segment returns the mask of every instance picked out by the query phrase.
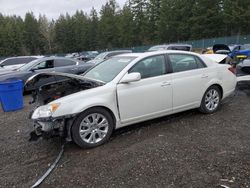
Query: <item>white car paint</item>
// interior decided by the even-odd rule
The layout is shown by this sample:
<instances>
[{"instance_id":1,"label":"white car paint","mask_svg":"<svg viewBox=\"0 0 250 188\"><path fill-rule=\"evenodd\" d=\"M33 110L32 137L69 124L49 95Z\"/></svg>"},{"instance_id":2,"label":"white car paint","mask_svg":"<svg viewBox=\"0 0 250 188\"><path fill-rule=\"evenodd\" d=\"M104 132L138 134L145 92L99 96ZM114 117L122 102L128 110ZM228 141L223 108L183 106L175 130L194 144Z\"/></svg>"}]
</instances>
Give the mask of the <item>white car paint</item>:
<instances>
[{"instance_id":1,"label":"white car paint","mask_svg":"<svg viewBox=\"0 0 250 188\"><path fill-rule=\"evenodd\" d=\"M213 61L217 63L221 62L223 60L228 57L227 55L219 54L202 54L203 57L208 58Z\"/></svg>"},{"instance_id":2,"label":"white car paint","mask_svg":"<svg viewBox=\"0 0 250 188\"><path fill-rule=\"evenodd\" d=\"M74 114L78 114L92 107L101 106L109 109L113 114L116 120L116 128L147 120L190 109L197 108L200 106L202 98L207 88L214 84L217 84L221 86L223 90L223 98L225 98L235 90L236 82L236 76L228 70L229 65L217 64L210 59L196 53L180 51L162 51L142 53L134 53L119 55L121 57L137 57L127 65L113 80L102 86L72 94L51 102L60 104L58 108L52 115L53 118ZM190 54L202 59L207 67L198 69L174 73L170 73L163 75L140 80L140 81L128 83L121 83L122 78L127 75L130 68L143 59L154 55L171 54L171 53L180 54ZM38 107L33 114L32 118L35 119L34 115L39 108Z\"/></svg>"}]
</instances>

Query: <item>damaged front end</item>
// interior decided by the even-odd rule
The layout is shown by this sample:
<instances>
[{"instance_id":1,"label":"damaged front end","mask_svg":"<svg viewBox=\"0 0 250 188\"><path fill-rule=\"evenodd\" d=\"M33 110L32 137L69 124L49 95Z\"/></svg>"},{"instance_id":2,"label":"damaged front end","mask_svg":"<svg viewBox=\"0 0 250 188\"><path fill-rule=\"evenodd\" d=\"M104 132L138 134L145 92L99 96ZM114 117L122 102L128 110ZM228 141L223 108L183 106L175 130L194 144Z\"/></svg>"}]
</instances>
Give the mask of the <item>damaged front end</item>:
<instances>
[{"instance_id":1,"label":"damaged front end","mask_svg":"<svg viewBox=\"0 0 250 188\"><path fill-rule=\"evenodd\" d=\"M82 76L62 73L40 73L28 79L25 85L25 90L32 90L32 101L29 102L35 104L35 109L31 112L30 117L33 121L33 126L34 130L30 134L30 141L36 140L40 137L47 138L51 138L57 136L63 137L70 141L71 139L71 135L70 131L74 120L77 114L73 114L60 117L52 117L53 113L58 109L61 103L53 103L54 100L85 90L90 89L104 85L104 83L98 81L92 80L87 79Z\"/></svg>"},{"instance_id":2,"label":"damaged front end","mask_svg":"<svg viewBox=\"0 0 250 188\"><path fill-rule=\"evenodd\" d=\"M62 117L54 119L55 118L50 118L32 119L33 121L33 128L34 130L30 133L30 137L29 141L35 141L41 137L45 139L47 139L60 136L61 137L66 138L67 141L72 141L70 132L75 116L70 116L72 117Z\"/></svg>"}]
</instances>

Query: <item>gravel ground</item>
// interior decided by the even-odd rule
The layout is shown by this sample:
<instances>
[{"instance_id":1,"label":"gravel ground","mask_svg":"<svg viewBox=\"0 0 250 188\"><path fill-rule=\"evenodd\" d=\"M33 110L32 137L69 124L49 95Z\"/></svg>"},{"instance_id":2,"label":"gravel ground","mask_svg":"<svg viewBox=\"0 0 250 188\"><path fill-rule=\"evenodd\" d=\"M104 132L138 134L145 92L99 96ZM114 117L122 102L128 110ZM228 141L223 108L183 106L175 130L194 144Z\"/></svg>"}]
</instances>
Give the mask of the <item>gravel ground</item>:
<instances>
[{"instance_id":1,"label":"gravel ground","mask_svg":"<svg viewBox=\"0 0 250 188\"><path fill-rule=\"evenodd\" d=\"M234 97L229 98L223 102L221 109L216 113L211 115L202 115L196 110L189 111L130 126L116 131L109 142L97 148L86 150L81 149L72 143L67 143L64 154L58 165L51 175L44 181L40 187L152 187L222 187L222 185L230 187L250 187L250 107L250 84L245 83L241 84ZM25 96L25 109L8 113L0 112L0 124L1 128L0 137L0 187L30 187L47 169L59 153L62 142L59 138L48 140L39 140L35 142L28 142L31 126L27 116L32 107L28 104L29 96Z\"/></svg>"}]
</instances>

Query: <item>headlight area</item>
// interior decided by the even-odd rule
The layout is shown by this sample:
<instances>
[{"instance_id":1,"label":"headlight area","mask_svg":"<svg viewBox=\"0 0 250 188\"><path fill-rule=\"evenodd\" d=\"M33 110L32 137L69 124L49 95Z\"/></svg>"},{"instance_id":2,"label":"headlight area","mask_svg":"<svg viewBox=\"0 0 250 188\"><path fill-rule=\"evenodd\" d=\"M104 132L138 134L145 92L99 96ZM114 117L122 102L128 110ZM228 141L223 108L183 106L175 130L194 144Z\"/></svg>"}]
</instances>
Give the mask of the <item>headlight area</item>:
<instances>
[{"instance_id":1,"label":"headlight area","mask_svg":"<svg viewBox=\"0 0 250 188\"><path fill-rule=\"evenodd\" d=\"M58 136L63 137L67 139L67 141L71 141L71 132L70 134L71 127L76 115L69 115L53 118L52 116L53 114L57 109L60 105L61 104L48 104L50 105L41 106L36 109L35 110L31 116L31 118L33 121L33 125L34 129L30 134L30 141L34 141L38 139L40 137L46 138L46 139Z\"/></svg>"},{"instance_id":2,"label":"headlight area","mask_svg":"<svg viewBox=\"0 0 250 188\"><path fill-rule=\"evenodd\" d=\"M37 119L50 118L53 114L58 108L60 105L60 103L54 103L50 104L43 106L38 107L33 113L31 117L31 119L35 120Z\"/></svg>"}]
</instances>

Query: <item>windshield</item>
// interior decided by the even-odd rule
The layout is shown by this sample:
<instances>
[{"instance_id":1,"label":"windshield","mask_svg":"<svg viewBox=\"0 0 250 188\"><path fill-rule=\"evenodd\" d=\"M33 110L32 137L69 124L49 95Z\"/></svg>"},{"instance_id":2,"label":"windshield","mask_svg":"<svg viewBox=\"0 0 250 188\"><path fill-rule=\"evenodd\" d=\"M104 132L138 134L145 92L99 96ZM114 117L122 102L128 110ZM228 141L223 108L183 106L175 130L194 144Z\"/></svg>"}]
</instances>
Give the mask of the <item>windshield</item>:
<instances>
[{"instance_id":1,"label":"windshield","mask_svg":"<svg viewBox=\"0 0 250 188\"><path fill-rule=\"evenodd\" d=\"M35 59L37 60L34 60L24 65L17 69L18 70L23 71L27 71L31 69L29 68L32 68L36 63L40 61L40 59Z\"/></svg>"},{"instance_id":2,"label":"windshield","mask_svg":"<svg viewBox=\"0 0 250 188\"><path fill-rule=\"evenodd\" d=\"M97 60L101 59L105 59L104 58L107 54L109 52L104 52L95 57L95 59L99 59Z\"/></svg>"},{"instance_id":3,"label":"windshield","mask_svg":"<svg viewBox=\"0 0 250 188\"><path fill-rule=\"evenodd\" d=\"M84 75L85 78L95 80L99 80L106 83L111 81L112 80L136 57L113 57L99 64L93 68Z\"/></svg>"}]
</instances>

